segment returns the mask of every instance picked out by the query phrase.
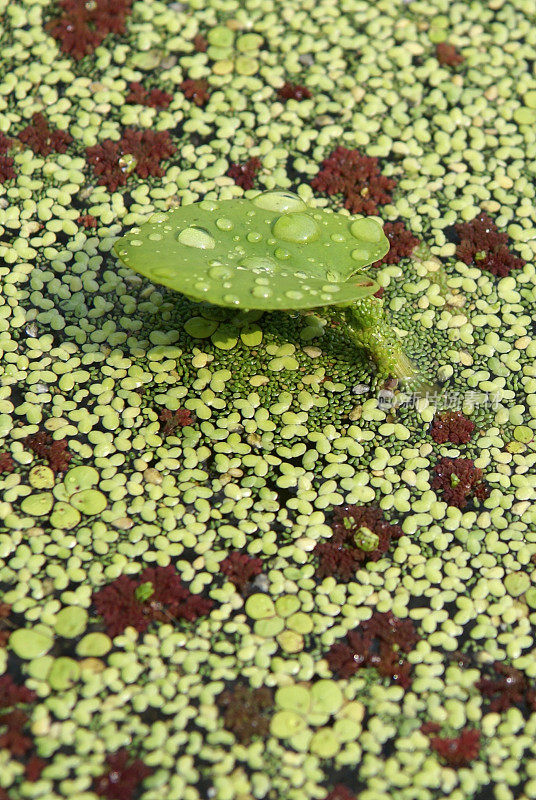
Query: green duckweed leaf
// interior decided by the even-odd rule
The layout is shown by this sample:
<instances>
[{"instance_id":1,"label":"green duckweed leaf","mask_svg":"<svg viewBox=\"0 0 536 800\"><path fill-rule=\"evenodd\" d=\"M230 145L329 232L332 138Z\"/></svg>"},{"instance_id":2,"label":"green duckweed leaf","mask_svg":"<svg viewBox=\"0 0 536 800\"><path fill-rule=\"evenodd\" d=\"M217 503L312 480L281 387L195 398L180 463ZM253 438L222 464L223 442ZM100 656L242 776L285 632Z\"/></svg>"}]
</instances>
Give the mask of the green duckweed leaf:
<instances>
[{"instance_id":1,"label":"green duckweed leaf","mask_svg":"<svg viewBox=\"0 0 536 800\"><path fill-rule=\"evenodd\" d=\"M323 210L310 208L296 195L280 191L259 194L255 198L219 201L205 200L164 213L156 213L140 228L133 229L115 244L115 252L124 263L153 282L167 286L191 298L218 306L247 309L274 310L304 309L336 304L347 304L376 292L380 286L360 270L383 256L390 247L379 222L375 218L349 217Z\"/></svg>"}]
</instances>

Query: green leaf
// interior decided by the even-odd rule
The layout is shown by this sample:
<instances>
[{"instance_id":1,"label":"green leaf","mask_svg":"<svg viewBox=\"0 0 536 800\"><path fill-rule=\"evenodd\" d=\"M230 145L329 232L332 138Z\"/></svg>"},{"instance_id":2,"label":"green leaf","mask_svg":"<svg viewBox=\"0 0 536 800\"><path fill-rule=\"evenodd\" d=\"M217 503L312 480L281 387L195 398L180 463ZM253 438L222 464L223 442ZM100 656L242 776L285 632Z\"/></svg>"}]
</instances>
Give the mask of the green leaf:
<instances>
[{"instance_id":1,"label":"green leaf","mask_svg":"<svg viewBox=\"0 0 536 800\"><path fill-rule=\"evenodd\" d=\"M269 310L303 309L336 304L347 304L376 292L380 286L359 270L384 256L390 247L381 225L375 218L349 217L324 210L309 208L298 196L288 192L266 192L249 199L219 201L205 200L164 213L156 213L140 228L135 228L116 243L115 252L125 264L157 284L163 284L196 300L233 308Z\"/></svg>"}]
</instances>

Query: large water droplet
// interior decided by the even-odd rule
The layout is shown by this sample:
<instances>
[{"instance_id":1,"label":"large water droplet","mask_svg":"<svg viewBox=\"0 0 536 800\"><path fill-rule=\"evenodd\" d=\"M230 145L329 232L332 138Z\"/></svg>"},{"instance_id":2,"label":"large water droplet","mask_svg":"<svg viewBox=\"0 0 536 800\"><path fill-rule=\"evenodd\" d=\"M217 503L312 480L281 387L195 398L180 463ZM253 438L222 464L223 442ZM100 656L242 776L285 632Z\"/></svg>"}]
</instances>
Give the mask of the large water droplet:
<instances>
[{"instance_id":1,"label":"large water droplet","mask_svg":"<svg viewBox=\"0 0 536 800\"><path fill-rule=\"evenodd\" d=\"M292 300L298 300L302 299L303 295L304 294L300 291L296 290L289 290L284 293L285 297L286 297Z\"/></svg>"},{"instance_id":2,"label":"large water droplet","mask_svg":"<svg viewBox=\"0 0 536 800\"><path fill-rule=\"evenodd\" d=\"M213 200L205 199L199 203L200 208L202 208L205 210L209 211L213 211L217 210L218 206L217 202Z\"/></svg>"},{"instance_id":3,"label":"large water droplet","mask_svg":"<svg viewBox=\"0 0 536 800\"><path fill-rule=\"evenodd\" d=\"M287 259L290 257L290 253L287 251L279 247L275 249L274 254L278 259L283 260Z\"/></svg>"},{"instance_id":4,"label":"large water droplet","mask_svg":"<svg viewBox=\"0 0 536 800\"><path fill-rule=\"evenodd\" d=\"M234 295L229 294L225 294L223 297L224 302L229 304L232 305L238 305L240 301L239 302L239 298Z\"/></svg>"},{"instance_id":5,"label":"large water droplet","mask_svg":"<svg viewBox=\"0 0 536 800\"><path fill-rule=\"evenodd\" d=\"M317 224L312 217L302 213L292 213L290 214L285 214L277 219L272 228L272 231L275 236L285 241L295 243L305 243L313 241L319 237L319 229Z\"/></svg>"},{"instance_id":6,"label":"large water droplet","mask_svg":"<svg viewBox=\"0 0 536 800\"><path fill-rule=\"evenodd\" d=\"M257 242L261 240L262 238L262 234L253 231L248 233L246 239L250 242Z\"/></svg>"},{"instance_id":7,"label":"large water droplet","mask_svg":"<svg viewBox=\"0 0 536 800\"><path fill-rule=\"evenodd\" d=\"M177 236L178 242L184 245L201 249L213 249L215 246L215 241L209 232L202 228L193 226L181 230Z\"/></svg>"},{"instance_id":8,"label":"large water droplet","mask_svg":"<svg viewBox=\"0 0 536 800\"><path fill-rule=\"evenodd\" d=\"M368 260L370 256L370 252L366 250L362 249L356 249L352 251L351 256L354 260L362 262Z\"/></svg>"},{"instance_id":9,"label":"large water droplet","mask_svg":"<svg viewBox=\"0 0 536 800\"><path fill-rule=\"evenodd\" d=\"M335 284L327 284L322 286L322 291L330 293L336 292L340 290L340 286Z\"/></svg>"},{"instance_id":10,"label":"large water droplet","mask_svg":"<svg viewBox=\"0 0 536 800\"><path fill-rule=\"evenodd\" d=\"M254 280L255 284L263 286L267 286L270 284L270 280L267 278L260 277L256 277Z\"/></svg>"},{"instance_id":11,"label":"large water droplet","mask_svg":"<svg viewBox=\"0 0 536 800\"><path fill-rule=\"evenodd\" d=\"M209 283L201 282L200 283L196 283L194 288L199 292L205 292L209 290L210 289L210 285Z\"/></svg>"},{"instance_id":12,"label":"large water droplet","mask_svg":"<svg viewBox=\"0 0 536 800\"><path fill-rule=\"evenodd\" d=\"M254 297L266 299L272 295L272 291L270 288L262 286L256 286L252 289L251 293Z\"/></svg>"},{"instance_id":13,"label":"large water droplet","mask_svg":"<svg viewBox=\"0 0 536 800\"><path fill-rule=\"evenodd\" d=\"M149 222L153 224L160 224L167 220L167 214L166 214L162 212L156 212L149 218Z\"/></svg>"},{"instance_id":14,"label":"large water droplet","mask_svg":"<svg viewBox=\"0 0 536 800\"><path fill-rule=\"evenodd\" d=\"M307 208L306 204L297 195L290 192L277 191L273 192L267 192L259 195L253 199L253 204L260 208L271 211L278 212L291 212L302 211Z\"/></svg>"},{"instance_id":15,"label":"large water droplet","mask_svg":"<svg viewBox=\"0 0 536 800\"><path fill-rule=\"evenodd\" d=\"M276 263L271 259L267 257L261 257L252 256L244 258L240 261L240 265L257 273L272 273L276 267Z\"/></svg>"},{"instance_id":16,"label":"large water droplet","mask_svg":"<svg viewBox=\"0 0 536 800\"><path fill-rule=\"evenodd\" d=\"M226 267L222 265L214 266L209 269L208 273L211 278L218 279L225 279L230 277L230 270Z\"/></svg>"},{"instance_id":17,"label":"large water droplet","mask_svg":"<svg viewBox=\"0 0 536 800\"><path fill-rule=\"evenodd\" d=\"M233 223L230 219L226 218L220 218L216 220L216 225L220 230L224 230L228 231L233 229Z\"/></svg>"},{"instance_id":18,"label":"large water droplet","mask_svg":"<svg viewBox=\"0 0 536 800\"><path fill-rule=\"evenodd\" d=\"M129 241L129 243L130 245L135 247L140 246L143 244L142 240L134 238Z\"/></svg>"},{"instance_id":19,"label":"large water droplet","mask_svg":"<svg viewBox=\"0 0 536 800\"><path fill-rule=\"evenodd\" d=\"M375 220L364 218L360 218L352 222L350 226L350 233L356 238L374 242L380 241L382 234L382 227Z\"/></svg>"},{"instance_id":20,"label":"large water droplet","mask_svg":"<svg viewBox=\"0 0 536 800\"><path fill-rule=\"evenodd\" d=\"M158 241L162 239L162 238L161 234L157 233L152 233L147 237L152 241Z\"/></svg>"},{"instance_id":21,"label":"large water droplet","mask_svg":"<svg viewBox=\"0 0 536 800\"><path fill-rule=\"evenodd\" d=\"M343 242L345 241L345 237L343 234L339 233L333 233L330 237L332 241L337 242Z\"/></svg>"}]
</instances>

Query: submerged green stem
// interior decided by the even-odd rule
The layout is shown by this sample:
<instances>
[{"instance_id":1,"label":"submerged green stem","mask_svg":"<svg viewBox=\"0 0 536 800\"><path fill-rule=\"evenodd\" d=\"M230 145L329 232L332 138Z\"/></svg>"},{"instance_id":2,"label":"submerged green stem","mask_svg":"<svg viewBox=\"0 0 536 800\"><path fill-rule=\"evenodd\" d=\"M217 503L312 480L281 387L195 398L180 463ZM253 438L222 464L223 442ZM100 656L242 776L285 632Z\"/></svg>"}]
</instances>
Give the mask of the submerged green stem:
<instances>
[{"instance_id":1,"label":"submerged green stem","mask_svg":"<svg viewBox=\"0 0 536 800\"><path fill-rule=\"evenodd\" d=\"M392 328L388 323L384 313L382 300L375 297L366 297L342 309L345 323L348 331L357 344L367 350L381 372L399 380L404 386L422 394L434 390L428 380L419 372L405 352L400 341Z\"/></svg>"}]
</instances>

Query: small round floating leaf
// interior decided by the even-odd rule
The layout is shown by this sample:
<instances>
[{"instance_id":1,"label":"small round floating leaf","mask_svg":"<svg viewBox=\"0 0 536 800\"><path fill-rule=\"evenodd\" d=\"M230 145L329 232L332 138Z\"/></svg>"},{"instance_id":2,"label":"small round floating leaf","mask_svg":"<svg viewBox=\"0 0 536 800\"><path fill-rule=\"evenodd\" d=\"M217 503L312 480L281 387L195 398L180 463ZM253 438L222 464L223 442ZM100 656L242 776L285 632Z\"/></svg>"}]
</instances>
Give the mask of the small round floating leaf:
<instances>
[{"instance_id":1,"label":"small round floating leaf","mask_svg":"<svg viewBox=\"0 0 536 800\"><path fill-rule=\"evenodd\" d=\"M79 466L71 469L67 472L64 478L64 484L67 494L70 495L85 489L91 488L99 482L99 473L95 468L87 466Z\"/></svg>"},{"instance_id":2,"label":"small round floating leaf","mask_svg":"<svg viewBox=\"0 0 536 800\"><path fill-rule=\"evenodd\" d=\"M51 525L55 528L63 530L69 530L75 527L80 522L81 518L80 512L69 503L64 501L58 501L54 506L50 519Z\"/></svg>"},{"instance_id":3,"label":"small round floating leaf","mask_svg":"<svg viewBox=\"0 0 536 800\"><path fill-rule=\"evenodd\" d=\"M278 688L275 697L276 705L282 709L291 710L301 715L306 715L309 709L311 701L309 690L305 686L293 685Z\"/></svg>"},{"instance_id":4,"label":"small round floating leaf","mask_svg":"<svg viewBox=\"0 0 536 800\"><path fill-rule=\"evenodd\" d=\"M282 710L275 713L271 720L270 729L271 734L277 738L288 738L302 731L307 727L304 718L299 714L292 710Z\"/></svg>"},{"instance_id":5,"label":"small round floating leaf","mask_svg":"<svg viewBox=\"0 0 536 800\"><path fill-rule=\"evenodd\" d=\"M84 657L97 657L106 655L110 650L112 646L112 641L106 634L99 632L92 632L83 637L78 644L76 648L77 655Z\"/></svg>"},{"instance_id":6,"label":"small round floating leaf","mask_svg":"<svg viewBox=\"0 0 536 800\"><path fill-rule=\"evenodd\" d=\"M211 337L211 340L218 349L227 350L231 349L236 346L238 339L238 331L234 326L228 325L220 325L216 331Z\"/></svg>"},{"instance_id":7,"label":"small round floating leaf","mask_svg":"<svg viewBox=\"0 0 536 800\"><path fill-rule=\"evenodd\" d=\"M96 515L101 513L107 506L107 499L103 493L94 489L85 489L71 496L70 501L71 504L82 513L88 515Z\"/></svg>"},{"instance_id":8,"label":"small round floating leaf","mask_svg":"<svg viewBox=\"0 0 536 800\"><path fill-rule=\"evenodd\" d=\"M245 605L246 614L253 619L266 619L275 615L275 609L273 601L267 594L259 593L254 593L247 598Z\"/></svg>"},{"instance_id":9,"label":"small round floating leaf","mask_svg":"<svg viewBox=\"0 0 536 800\"><path fill-rule=\"evenodd\" d=\"M253 324L243 329L240 334L240 338L245 345L249 347L254 347L259 346L261 342L263 337L263 332L259 325Z\"/></svg>"},{"instance_id":10,"label":"small round floating leaf","mask_svg":"<svg viewBox=\"0 0 536 800\"><path fill-rule=\"evenodd\" d=\"M254 625L254 633L265 638L272 638L282 632L284 628L284 621L280 618L276 616L265 619L257 620Z\"/></svg>"},{"instance_id":11,"label":"small round floating leaf","mask_svg":"<svg viewBox=\"0 0 536 800\"><path fill-rule=\"evenodd\" d=\"M300 607L300 601L297 595L287 594L288 595L283 595L277 598L275 602L275 606L277 614L282 617L287 617L296 612Z\"/></svg>"},{"instance_id":12,"label":"small round floating leaf","mask_svg":"<svg viewBox=\"0 0 536 800\"><path fill-rule=\"evenodd\" d=\"M60 657L55 659L47 676L47 681L52 689L58 691L63 691L68 689L76 683L80 676L80 668L77 662L70 658L66 657Z\"/></svg>"},{"instance_id":13,"label":"small round floating leaf","mask_svg":"<svg viewBox=\"0 0 536 800\"><path fill-rule=\"evenodd\" d=\"M379 222L372 218L352 220L359 226L352 232L349 228L353 221L346 216L308 207L298 196L288 192L267 192L252 199L225 200L215 204L197 203L180 207L169 212L163 225L160 215L156 220L152 216L133 236L130 232L115 244L115 252L125 264L154 282L163 284L191 298L218 306L265 310L305 309L334 304L347 304L376 292L379 286L359 269L381 258L390 247ZM155 233L162 237L157 242L154 238Z\"/></svg>"},{"instance_id":14,"label":"small round floating leaf","mask_svg":"<svg viewBox=\"0 0 536 800\"><path fill-rule=\"evenodd\" d=\"M201 339L210 337L218 328L218 323L213 320L208 320L201 316L196 316L187 320L184 326L185 331L194 338L199 338Z\"/></svg>"},{"instance_id":15,"label":"small round floating leaf","mask_svg":"<svg viewBox=\"0 0 536 800\"><path fill-rule=\"evenodd\" d=\"M332 729L328 728L323 728L315 732L310 743L310 751L322 758L332 758L340 751L341 743Z\"/></svg>"},{"instance_id":16,"label":"small round floating leaf","mask_svg":"<svg viewBox=\"0 0 536 800\"><path fill-rule=\"evenodd\" d=\"M52 632L44 627L37 627L33 628L25 628L14 631L9 638L9 646L15 653L19 657L26 660L31 660L45 655L51 648L54 642Z\"/></svg>"},{"instance_id":17,"label":"small round floating leaf","mask_svg":"<svg viewBox=\"0 0 536 800\"><path fill-rule=\"evenodd\" d=\"M322 679L313 684L311 688L311 694L312 710L315 712L326 712L330 714L336 714L340 709L343 703L343 694L339 686L334 680L326 679Z\"/></svg>"},{"instance_id":18,"label":"small round floating leaf","mask_svg":"<svg viewBox=\"0 0 536 800\"><path fill-rule=\"evenodd\" d=\"M291 630L301 634L309 634L313 629L313 622L311 618L311 615L300 611L290 616L287 620L287 627Z\"/></svg>"},{"instance_id":19,"label":"small round floating leaf","mask_svg":"<svg viewBox=\"0 0 536 800\"><path fill-rule=\"evenodd\" d=\"M304 641L302 635L292 630L283 630L276 638L281 648L288 653L296 653L301 652L304 648Z\"/></svg>"},{"instance_id":20,"label":"small round floating leaf","mask_svg":"<svg viewBox=\"0 0 536 800\"><path fill-rule=\"evenodd\" d=\"M55 631L57 635L67 638L74 638L82 634L86 629L88 618L88 614L85 609L77 606L69 606L60 610L56 616Z\"/></svg>"},{"instance_id":21,"label":"small round floating leaf","mask_svg":"<svg viewBox=\"0 0 536 800\"><path fill-rule=\"evenodd\" d=\"M55 478L53 470L49 467L44 465L36 465L29 471L28 480L31 486L38 489L50 489L54 487L55 483Z\"/></svg>"},{"instance_id":22,"label":"small round floating leaf","mask_svg":"<svg viewBox=\"0 0 536 800\"><path fill-rule=\"evenodd\" d=\"M25 497L21 503L21 511L25 514L33 516L43 516L48 515L53 505L54 498L51 492L42 492Z\"/></svg>"}]
</instances>

